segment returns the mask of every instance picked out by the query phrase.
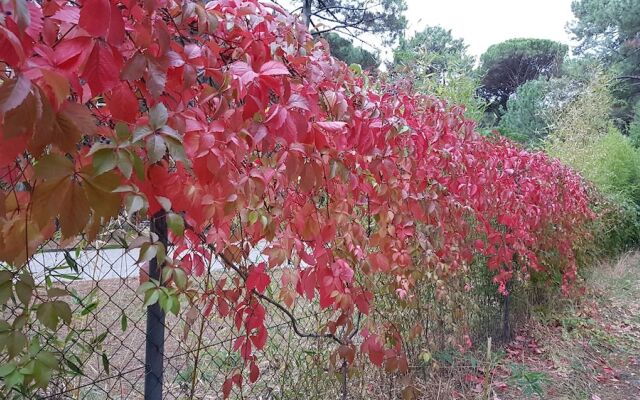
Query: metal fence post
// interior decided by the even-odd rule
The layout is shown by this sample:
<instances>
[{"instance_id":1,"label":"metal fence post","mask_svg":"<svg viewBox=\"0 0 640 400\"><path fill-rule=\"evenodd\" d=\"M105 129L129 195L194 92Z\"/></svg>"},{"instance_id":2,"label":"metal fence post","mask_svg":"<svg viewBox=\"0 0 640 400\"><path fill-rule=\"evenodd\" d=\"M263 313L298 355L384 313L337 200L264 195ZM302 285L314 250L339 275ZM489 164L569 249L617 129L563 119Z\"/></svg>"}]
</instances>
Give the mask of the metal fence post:
<instances>
[{"instance_id":1,"label":"metal fence post","mask_svg":"<svg viewBox=\"0 0 640 400\"><path fill-rule=\"evenodd\" d=\"M165 331L165 314L157 302L147 307L146 345L145 366L145 385L144 392L145 400L161 400L163 395L162 391ZM166 217L166 213L162 210L152 217L150 230L157 235L167 250L168 240ZM161 280L161 265L158 265L157 258L153 258L149 263L149 269L148 274L150 279Z\"/></svg>"}]
</instances>

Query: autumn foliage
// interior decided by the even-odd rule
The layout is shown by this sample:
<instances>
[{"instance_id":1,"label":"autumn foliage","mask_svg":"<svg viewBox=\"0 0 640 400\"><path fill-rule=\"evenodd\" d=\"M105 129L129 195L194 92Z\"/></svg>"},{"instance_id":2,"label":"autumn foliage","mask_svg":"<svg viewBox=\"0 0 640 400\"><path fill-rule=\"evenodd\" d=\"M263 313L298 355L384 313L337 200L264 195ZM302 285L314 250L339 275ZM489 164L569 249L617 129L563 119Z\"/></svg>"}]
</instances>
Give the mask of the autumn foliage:
<instances>
[{"instance_id":1,"label":"autumn foliage","mask_svg":"<svg viewBox=\"0 0 640 400\"><path fill-rule=\"evenodd\" d=\"M233 320L241 336L234 345L247 363L247 376L253 383L259 376L257 359L266 341L264 294L269 285L276 288L276 300L286 309L300 298L317 299L322 308L333 310L335 318L320 334L339 342L340 357L351 361L356 350L365 353L374 364L405 372L408 366L396 333L373 317L356 324L356 314L372 315L375 309L373 277L385 275L400 301L411 302L412 288L424 271L432 271L444 284L452 276L467 273L473 260L482 259L502 294L512 279L526 279L531 273L561 273L565 289L576 277L575 245L587 237L586 223L593 217L584 183L577 174L541 153L529 153L505 139L483 137L474 132L474 124L463 118L463 109L432 98L403 92L401 87L369 82L369 78L332 58L322 43L314 41L296 19L274 5L253 0L220 0L207 2L152 0L89 0L76 2L13 0L0 5L0 61L4 67L0 89L0 162L3 190L0 194L0 259L17 267L59 228L64 239L84 233L93 239L104 223L122 211L152 216L164 209L170 222L176 259L165 258L165 268L175 272L170 283L180 292L189 286L179 276L201 276L205 259L219 257L237 277L220 281L193 301L210 312ZM166 251L152 237L143 246L143 260ZM268 262L253 265L248 260L248 251L261 247ZM226 394L244 378L239 374L229 377L223 388ZM271 268L288 265L276 282Z\"/></svg>"}]
</instances>

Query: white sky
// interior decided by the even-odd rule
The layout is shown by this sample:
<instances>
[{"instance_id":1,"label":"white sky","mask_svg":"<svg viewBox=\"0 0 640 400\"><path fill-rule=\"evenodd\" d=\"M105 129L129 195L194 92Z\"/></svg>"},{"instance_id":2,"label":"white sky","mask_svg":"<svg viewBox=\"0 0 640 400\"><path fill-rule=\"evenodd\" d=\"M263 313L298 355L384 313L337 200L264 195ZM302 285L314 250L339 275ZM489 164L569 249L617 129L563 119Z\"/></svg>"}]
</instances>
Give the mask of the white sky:
<instances>
[{"instance_id":1,"label":"white sky","mask_svg":"<svg viewBox=\"0 0 640 400\"><path fill-rule=\"evenodd\" d=\"M438 25L451 30L454 38L463 38L469 46L469 53L478 58L489 46L511 38L536 38L549 39L572 45L570 36L566 31L566 24L574 18L571 9L572 0L405 0L409 8L405 14L408 20L408 28L407 37L429 25ZM380 50L383 59L389 60L392 58L389 49L383 49L379 40L373 35L363 35L364 44L357 41L353 43L366 48L368 44ZM291 11L300 5L300 0L274 0Z\"/></svg>"},{"instance_id":2,"label":"white sky","mask_svg":"<svg viewBox=\"0 0 640 400\"><path fill-rule=\"evenodd\" d=\"M409 22L409 28L408 37L417 30L421 30L428 25L440 25L445 28L451 29L454 37L462 37L469 46L469 52L475 56L481 55L489 46L511 38L539 38L555 40L567 44L571 44L570 37L565 31L566 23L573 19L571 8L571 0L406 0L408 7L406 14Z\"/></svg>"}]
</instances>

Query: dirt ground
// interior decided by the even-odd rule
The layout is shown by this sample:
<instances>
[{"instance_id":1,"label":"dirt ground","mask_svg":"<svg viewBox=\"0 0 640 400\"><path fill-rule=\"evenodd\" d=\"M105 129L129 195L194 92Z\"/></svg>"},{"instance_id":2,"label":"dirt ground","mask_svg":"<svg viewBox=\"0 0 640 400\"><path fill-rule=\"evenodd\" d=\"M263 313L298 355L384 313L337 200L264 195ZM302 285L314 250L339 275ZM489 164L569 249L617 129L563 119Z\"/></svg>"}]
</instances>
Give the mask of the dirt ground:
<instances>
[{"instance_id":1,"label":"dirt ground","mask_svg":"<svg viewBox=\"0 0 640 400\"><path fill-rule=\"evenodd\" d=\"M616 262L601 265L593 270L592 275L586 279L586 293L580 302L560 310L549 310L539 313L527 327L506 347L504 357L493 367L490 400L499 400L531 398L556 399L627 400L640 399L640 252L635 252L624 256Z\"/></svg>"}]
</instances>

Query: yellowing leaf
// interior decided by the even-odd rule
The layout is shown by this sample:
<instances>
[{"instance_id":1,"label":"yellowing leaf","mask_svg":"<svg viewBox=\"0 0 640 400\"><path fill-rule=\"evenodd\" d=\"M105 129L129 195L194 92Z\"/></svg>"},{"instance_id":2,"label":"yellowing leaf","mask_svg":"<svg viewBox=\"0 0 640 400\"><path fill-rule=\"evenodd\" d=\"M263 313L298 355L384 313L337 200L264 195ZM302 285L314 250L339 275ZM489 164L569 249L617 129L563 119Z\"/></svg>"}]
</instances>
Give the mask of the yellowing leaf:
<instances>
[{"instance_id":1,"label":"yellowing leaf","mask_svg":"<svg viewBox=\"0 0 640 400\"><path fill-rule=\"evenodd\" d=\"M60 211L60 224L63 238L68 238L81 233L83 229L88 223L90 214L90 208L86 197L78 181L69 179L64 196L64 205Z\"/></svg>"},{"instance_id":2,"label":"yellowing leaf","mask_svg":"<svg viewBox=\"0 0 640 400\"><path fill-rule=\"evenodd\" d=\"M46 97L41 94L42 108L42 115L37 125L33 141L31 144L32 150L36 154L40 154L47 145L51 144L55 145L60 149L67 152L74 152L77 144L83 134L90 135L94 134L96 130L96 126L95 119L87 108L83 105L72 102L66 102L58 113L55 113Z\"/></svg>"},{"instance_id":3,"label":"yellowing leaf","mask_svg":"<svg viewBox=\"0 0 640 400\"><path fill-rule=\"evenodd\" d=\"M70 91L69 82L64 76L53 71L48 69L42 69L43 78L46 83L50 88L55 97L57 104L61 104L69 95Z\"/></svg>"},{"instance_id":4,"label":"yellowing leaf","mask_svg":"<svg viewBox=\"0 0 640 400\"><path fill-rule=\"evenodd\" d=\"M91 207L98 216L107 219L117 216L121 206L121 198L120 194L112 192L120 185L121 178L113 170L95 177L91 177L82 175L84 179L82 187Z\"/></svg>"},{"instance_id":5,"label":"yellowing leaf","mask_svg":"<svg viewBox=\"0 0 640 400\"><path fill-rule=\"evenodd\" d=\"M50 154L39 159L34 168L38 177L48 181L53 180L58 180L73 175L75 169L71 160L63 155L57 154Z\"/></svg>"},{"instance_id":6,"label":"yellowing leaf","mask_svg":"<svg viewBox=\"0 0 640 400\"><path fill-rule=\"evenodd\" d=\"M21 214L8 221L3 221L0 228L2 233L0 244L0 260L19 266L26 262L27 256L31 255L35 252L36 248L44 242L46 236L52 233L52 229L53 223L46 226L39 225L32 219L25 221L25 215Z\"/></svg>"},{"instance_id":7,"label":"yellowing leaf","mask_svg":"<svg viewBox=\"0 0 640 400\"><path fill-rule=\"evenodd\" d=\"M5 138L12 138L23 135L31 135L34 129L37 116L37 101L35 95L29 94L19 105L6 112L4 116L3 133Z\"/></svg>"}]
</instances>

